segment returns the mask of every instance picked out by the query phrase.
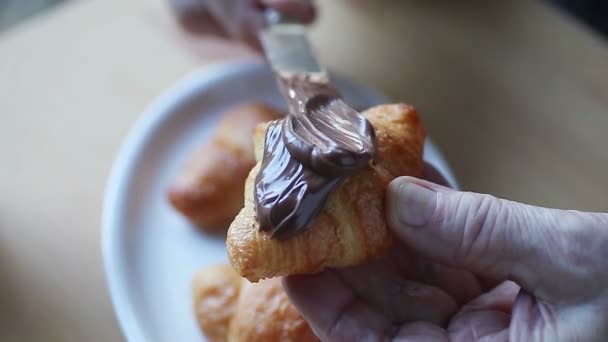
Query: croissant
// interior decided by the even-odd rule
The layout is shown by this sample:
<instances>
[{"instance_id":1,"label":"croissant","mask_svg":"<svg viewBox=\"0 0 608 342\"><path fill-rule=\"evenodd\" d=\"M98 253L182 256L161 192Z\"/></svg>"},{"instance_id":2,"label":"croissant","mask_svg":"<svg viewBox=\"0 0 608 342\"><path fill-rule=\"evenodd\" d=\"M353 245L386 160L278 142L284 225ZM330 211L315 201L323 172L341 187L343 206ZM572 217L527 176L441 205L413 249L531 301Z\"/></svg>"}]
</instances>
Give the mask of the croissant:
<instances>
[{"instance_id":1,"label":"croissant","mask_svg":"<svg viewBox=\"0 0 608 342\"><path fill-rule=\"evenodd\" d=\"M378 155L375 166L362 170L346 179L329 197L321 213L306 231L286 241L275 240L267 233L261 230L256 214L253 196L254 182L259 169L259 163L250 171L245 188L245 205L231 224L227 236L227 248L230 261L235 270L250 281L255 282L261 279L297 274L315 273L330 267L344 267L359 264L384 254L394 243L395 239L388 229L385 218L384 194L389 181L401 175L420 176L423 166L422 156L425 131L415 108L404 104L374 106L363 113L375 129ZM259 162L262 152L266 125L259 125L254 134L256 158Z\"/></svg>"},{"instance_id":2,"label":"croissant","mask_svg":"<svg viewBox=\"0 0 608 342\"><path fill-rule=\"evenodd\" d=\"M283 289L280 278L274 278L251 284L244 280L236 310L229 327L228 341L258 341L269 342L276 341L287 342L291 341L296 342L319 341L308 324L291 303Z\"/></svg>"},{"instance_id":3,"label":"croissant","mask_svg":"<svg viewBox=\"0 0 608 342\"><path fill-rule=\"evenodd\" d=\"M211 342L220 342L225 341L228 334L228 330L230 322L235 312L238 299L244 279L234 272L232 268L227 265L214 265L206 268L198 272L194 277L192 282L193 290L193 302L195 315L200 328Z\"/></svg>"},{"instance_id":4,"label":"croissant","mask_svg":"<svg viewBox=\"0 0 608 342\"><path fill-rule=\"evenodd\" d=\"M278 118L278 114L268 106L256 103L238 106L225 112L210 142L202 144L193 154L170 186L168 192L168 198L173 207L202 229L209 231L226 229L243 205L243 188L248 173L255 164L252 135L255 128L259 123L266 122Z\"/></svg>"},{"instance_id":5,"label":"croissant","mask_svg":"<svg viewBox=\"0 0 608 342\"><path fill-rule=\"evenodd\" d=\"M295 341L299 342L318 341L311 328L292 305L283 289L279 278L266 280L253 284L240 277L230 265L217 265L201 270L195 277L193 282L194 304L197 320L201 329L210 341L228 341L232 342L251 341L271 342L276 341Z\"/></svg>"}]
</instances>

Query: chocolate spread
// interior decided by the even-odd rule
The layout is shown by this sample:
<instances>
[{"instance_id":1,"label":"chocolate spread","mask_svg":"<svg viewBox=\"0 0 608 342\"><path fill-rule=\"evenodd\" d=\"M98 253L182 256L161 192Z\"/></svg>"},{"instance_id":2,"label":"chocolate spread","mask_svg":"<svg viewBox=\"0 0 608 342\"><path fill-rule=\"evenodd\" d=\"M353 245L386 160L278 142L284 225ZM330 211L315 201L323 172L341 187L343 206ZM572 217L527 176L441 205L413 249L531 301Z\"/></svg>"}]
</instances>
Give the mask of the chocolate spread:
<instances>
[{"instance_id":1,"label":"chocolate spread","mask_svg":"<svg viewBox=\"0 0 608 342\"><path fill-rule=\"evenodd\" d=\"M295 74L279 77L279 86L288 101L289 113L284 119L272 122L266 133L263 157L260 170L256 178L254 195L257 216L260 222L260 229L270 232L272 237L282 240L288 239L306 230L322 209L329 195L341 182L347 176L369 164L375 154L375 134L372 126L362 115L350 107L342 100L337 91L330 83L327 77L321 76L313 78L308 75Z\"/></svg>"}]
</instances>

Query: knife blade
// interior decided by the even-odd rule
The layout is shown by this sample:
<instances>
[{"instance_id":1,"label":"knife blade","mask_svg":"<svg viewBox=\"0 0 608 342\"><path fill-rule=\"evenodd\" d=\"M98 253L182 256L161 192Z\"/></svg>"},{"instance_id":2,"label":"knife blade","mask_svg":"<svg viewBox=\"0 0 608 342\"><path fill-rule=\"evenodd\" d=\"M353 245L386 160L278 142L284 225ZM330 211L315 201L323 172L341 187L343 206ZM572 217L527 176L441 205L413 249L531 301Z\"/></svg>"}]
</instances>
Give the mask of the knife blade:
<instances>
[{"instance_id":1,"label":"knife blade","mask_svg":"<svg viewBox=\"0 0 608 342\"><path fill-rule=\"evenodd\" d=\"M314 53L308 38L306 26L295 20L276 11L268 8L265 13L268 26L259 32L259 37L263 48L269 63L275 72L280 74L289 73L303 73L327 75L326 70L321 67Z\"/></svg>"}]
</instances>

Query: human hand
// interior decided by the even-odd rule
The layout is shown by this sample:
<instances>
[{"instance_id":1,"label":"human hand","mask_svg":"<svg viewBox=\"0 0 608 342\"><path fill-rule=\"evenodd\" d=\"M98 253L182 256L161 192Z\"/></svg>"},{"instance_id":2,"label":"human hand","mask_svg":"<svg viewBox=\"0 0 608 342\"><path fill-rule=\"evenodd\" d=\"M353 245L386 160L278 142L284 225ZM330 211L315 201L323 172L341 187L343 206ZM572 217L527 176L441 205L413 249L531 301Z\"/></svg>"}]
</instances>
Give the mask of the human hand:
<instances>
[{"instance_id":1,"label":"human hand","mask_svg":"<svg viewBox=\"0 0 608 342\"><path fill-rule=\"evenodd\" d=\"M265 8L272 8L291 17L297 18L304 23L311 23L315 16L315 8L311 1L305 0L170 0L171 5L182 26L192 33L214 34L243 41L254 47L259 49L259 42L257 38L257 31L264 26L265 22L263 12Z\"/></svg>"},{"instance_id":2,"label":"human hand","mask_svg":"<svg viewBox=\"0 0 608 342\"><path fill-rule=\"evenodd\" d=\"M412 341L543 341L606 341L608 337L608 215L541 208L499 199L485 195L457 191L423 180L403 176L390 184L387 197L389 226L404 244L388 256L369 264L340 270L329 270L316 275L284 278L284 287L292 301L323 341L379 340Z\"/></svg>"}]
</instances>

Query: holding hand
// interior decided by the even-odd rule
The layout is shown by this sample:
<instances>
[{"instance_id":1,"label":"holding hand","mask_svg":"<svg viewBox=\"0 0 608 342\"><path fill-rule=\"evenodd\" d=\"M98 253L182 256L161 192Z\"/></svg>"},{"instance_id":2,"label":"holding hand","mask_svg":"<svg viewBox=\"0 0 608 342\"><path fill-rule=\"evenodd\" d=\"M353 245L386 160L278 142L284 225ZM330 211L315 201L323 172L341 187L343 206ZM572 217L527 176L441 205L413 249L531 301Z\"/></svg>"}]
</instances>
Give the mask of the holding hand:
<instances>
[{"instance_id":1,"label":"holding hand","mask_svg":"<svg viewBox=\"0 0 608 342\"><path fill-rule=\"evenodd\" d=\"M244 41L254 47L260 47L257 38L257 31L264 26L264 16L263 11L267 8L272 8L284 14L298 19L305 23L311 23L315 16L315 8L309 0L170 0L173 9L181 23L186 29L194 33L215 34Z\"/></svg>"},{"instance_id":2,"label":"holding hand","mask_svg":"<svg viewBox=\"0 0 608 342\"><path fill-rule=\"evenodd\" d=\"M284 280L284 286L293 303L308 321L321 339L331 341L365 340L376 341L391 339L413 341L445 340L464 341L575 341L605 341L608 337L608 215L541 208L499 199L486 195L456 191L424 180L405 177L392 181L387 195L388 215L391 228L403 243L392 255L367 265L344 269L326 271L318 275L289 277Z\"/></svg>"}]
</instances>

